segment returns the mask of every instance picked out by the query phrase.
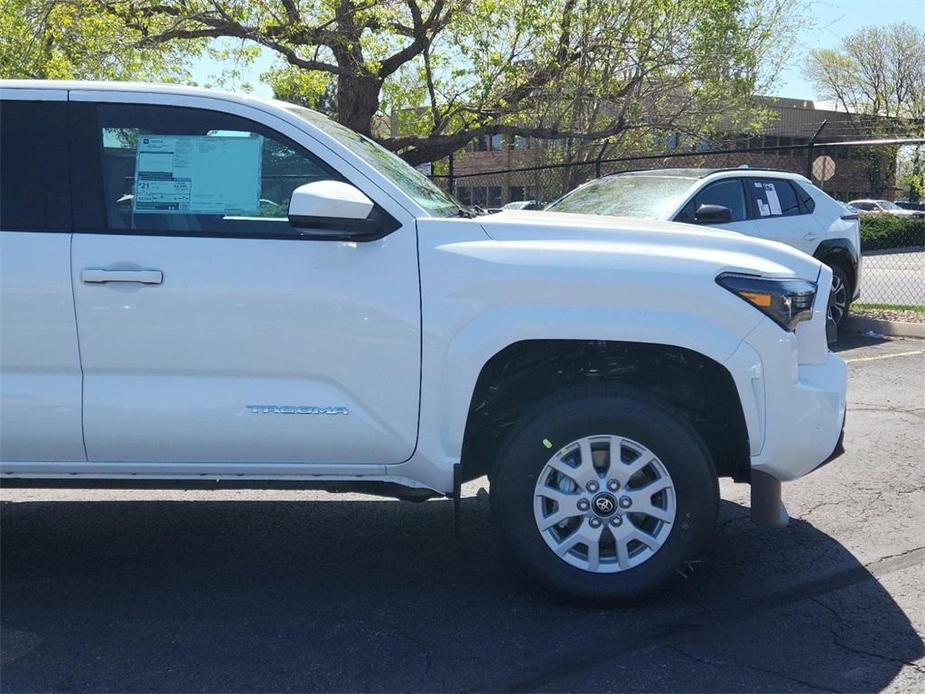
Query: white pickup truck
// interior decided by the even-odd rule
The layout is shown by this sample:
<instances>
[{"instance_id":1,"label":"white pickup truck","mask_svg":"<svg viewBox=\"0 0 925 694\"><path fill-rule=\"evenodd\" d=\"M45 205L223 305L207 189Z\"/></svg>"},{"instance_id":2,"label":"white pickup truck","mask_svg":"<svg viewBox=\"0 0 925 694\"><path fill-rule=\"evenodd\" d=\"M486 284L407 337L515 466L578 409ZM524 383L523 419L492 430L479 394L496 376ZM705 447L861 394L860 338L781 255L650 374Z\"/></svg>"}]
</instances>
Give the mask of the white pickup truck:
<instances>
[{"instance_id":1,"label":"white pickup truck","mask_svg":"<svg viewBox=\"0 0 925 694\"><path fill-rule=\"evenodd\" d=\"M412 499L458 495L461 482L488 474L494 515L511 554L539 583L571 597L598 602L636 597L665 584L708 541L718 509L718 476L752 483L752 517L772 525L786 522L779 483L802 476L839 453L845 410L846 365L827 348L826 311L832 271L819 261L781 244L685 224L517 210L476 216L390 152L316 113L280 102L181 87L28 81L0 83L2 190L0 264L0 484L7 486L297 486L374 492Z\"/></svg>"}]
</instances>

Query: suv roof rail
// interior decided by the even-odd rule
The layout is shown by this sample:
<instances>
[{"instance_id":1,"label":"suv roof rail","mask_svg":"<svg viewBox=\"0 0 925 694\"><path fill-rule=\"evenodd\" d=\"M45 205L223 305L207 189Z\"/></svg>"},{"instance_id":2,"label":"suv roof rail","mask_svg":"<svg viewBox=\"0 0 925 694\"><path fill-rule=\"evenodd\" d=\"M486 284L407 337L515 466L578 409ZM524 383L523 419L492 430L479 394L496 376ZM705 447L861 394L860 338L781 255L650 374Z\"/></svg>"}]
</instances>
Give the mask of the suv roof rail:
<instances>
[{"instance_id":1,"label":"suv roof rail","mask_svg":"<svg viewBox=\"0 0 925 694\"><path fill-rule=\"evenodd\" d=\"M803 177L803 174L782 169L762 168L751 168L747 165L740 165L736 167L722 167L709 169L693 168L688 169L676 168L646 169L633 169L622 171L617 171L602 175L601 178L631 174L635 174L646 173L675 175L682 176L682 172L687 172L691 178L703 178L718 173L747 171L757 173L761 173L765 172L777 174L783 174L799 176Z\"/></svg>"}]
</instances>

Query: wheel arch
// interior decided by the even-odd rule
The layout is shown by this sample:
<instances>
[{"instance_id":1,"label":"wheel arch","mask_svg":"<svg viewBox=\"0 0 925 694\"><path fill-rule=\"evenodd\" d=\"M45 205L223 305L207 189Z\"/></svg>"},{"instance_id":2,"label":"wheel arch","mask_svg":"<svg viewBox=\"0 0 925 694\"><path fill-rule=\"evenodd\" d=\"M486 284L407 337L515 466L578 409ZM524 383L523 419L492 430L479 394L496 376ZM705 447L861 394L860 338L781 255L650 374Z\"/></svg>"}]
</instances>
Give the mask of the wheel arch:
<instances>
[{"instance_id":1,"label":"wheel arch","mask_svg":"<svg viewBox=\"0 0 925 694\"><path fill-rule=\"evenodd\" d=\"M846 239L830 239L821 242L813 254L814 258L830 266L837 265L845 272L850 283L849 296L853 294L857 285L858 263L856 252L851 243Z\"/></svg>"},{"instance_id":2,"label":"wheel arch","mask_svg":"<svg viewBox=\"0 0 925 694\"><path fill-rule=\"evenodd\" d=\"M598 384L618 390L623 384L628 390L646 388L655 397L683 413L702 437L713 458L720 476L728 476L740 481L749 480L750 464L748 429L735 382L728 370L718 360L687 347L659 343L616 340L530 339L510 343L495 353L484 363L473 388L467 413L461 460L464 480L490 473L504 438L521 413L539 401L562 389L587 384Z\"/></svg>"}]
</instances>

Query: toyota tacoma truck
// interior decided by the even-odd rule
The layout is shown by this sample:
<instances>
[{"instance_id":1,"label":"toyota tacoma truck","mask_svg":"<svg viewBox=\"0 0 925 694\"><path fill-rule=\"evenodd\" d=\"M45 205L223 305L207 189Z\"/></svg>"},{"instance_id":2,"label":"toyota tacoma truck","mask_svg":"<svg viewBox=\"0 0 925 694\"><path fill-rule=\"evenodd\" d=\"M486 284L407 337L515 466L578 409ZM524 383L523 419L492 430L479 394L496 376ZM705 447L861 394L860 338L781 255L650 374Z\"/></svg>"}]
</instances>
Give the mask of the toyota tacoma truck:
<instances>
[{"instance_id":1,"label":"toyota tacoma truck","mask_svg":"<svg viewBox=\"0 0 925 694\"><path fill-rule=\"evenodd\" d=\"M0 484L7 486L303 487L371 492L414 500L456 496L464 481L488 475L492 512L510 556L539 583L566 596L595 603L632 599L662 586L703 549L716 522L720 476L751 484L753 519L774 525L786 523L780 483L803 476L839 453L845 413L846 366L827 346L826 308L833 277L828 266L785 245L727 231L669 222L523 210L477 215L380 145L312 111L282 102L181 87L134 84L9 81L0 83L0 189Z\"/></svg>"}]
</instances>

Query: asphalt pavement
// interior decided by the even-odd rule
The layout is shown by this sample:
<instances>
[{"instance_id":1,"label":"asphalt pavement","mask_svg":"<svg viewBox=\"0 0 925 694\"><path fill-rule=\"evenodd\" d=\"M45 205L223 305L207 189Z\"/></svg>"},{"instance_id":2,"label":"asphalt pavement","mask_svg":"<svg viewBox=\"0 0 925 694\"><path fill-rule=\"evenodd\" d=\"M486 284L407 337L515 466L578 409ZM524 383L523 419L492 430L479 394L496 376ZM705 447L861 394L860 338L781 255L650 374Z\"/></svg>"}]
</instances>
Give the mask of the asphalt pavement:
<instances>
[{"instance_id":1,"label":"asphalt pavement","mask_svg":"<svg viewBox=\"0 0 925 694\"><path fill-rule=\"evenodd\" d=\"M440 500L417 504L319 492L2 490L0 496L0 687L4 692L65 691L263 692L268 691L807 691L925 691L925 426L925 342L865 340L842 345L842 356L849 360L850 384L845 456L784 489L792 524L782 531L755 527L748 518L748 487L724 482L721 515L715 537L691 575L642 605L604 610L570 607L537 590L507 561L490 522L484 479L466 486L461 543L453 541L452 503Z\"/></svg>"}]
</instances>

